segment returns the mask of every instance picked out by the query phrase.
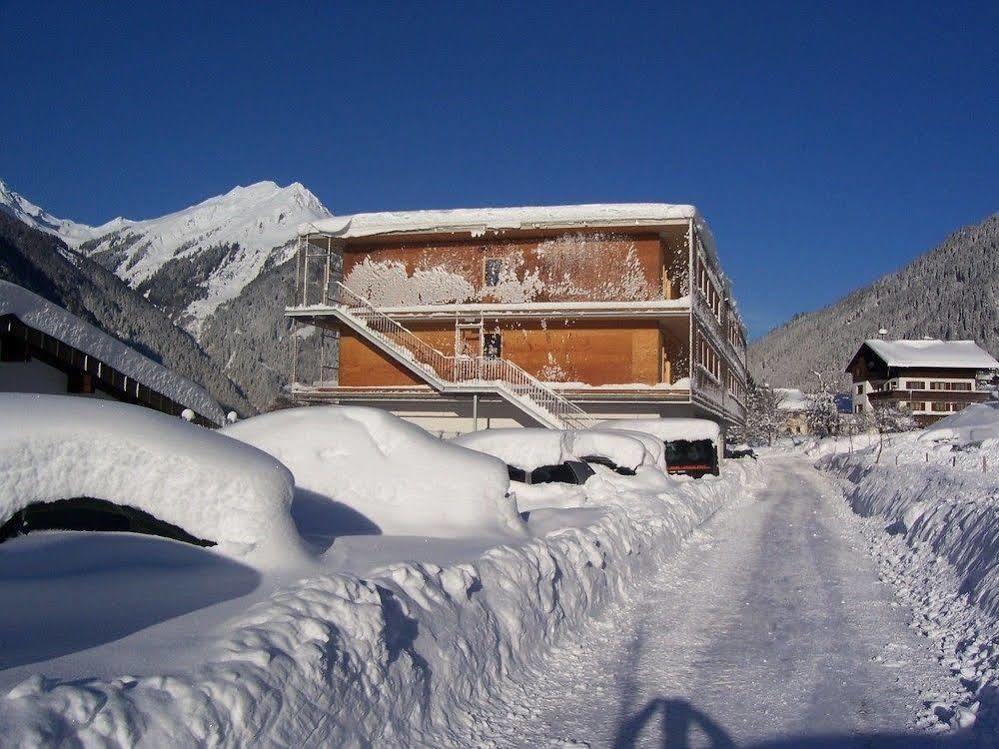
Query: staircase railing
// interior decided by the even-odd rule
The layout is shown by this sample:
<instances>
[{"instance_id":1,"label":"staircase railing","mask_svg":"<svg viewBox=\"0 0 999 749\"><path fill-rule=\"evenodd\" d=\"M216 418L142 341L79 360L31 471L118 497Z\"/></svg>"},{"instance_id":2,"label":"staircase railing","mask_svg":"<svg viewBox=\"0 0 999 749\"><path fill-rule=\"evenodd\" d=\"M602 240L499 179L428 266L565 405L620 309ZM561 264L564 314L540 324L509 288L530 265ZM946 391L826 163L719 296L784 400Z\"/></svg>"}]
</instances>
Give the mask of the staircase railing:
<instances>
[{"instance_id":1,"label":"staircase railing","mask_svg":"<svg viewBox=\"0 0 999 749\"><path fill-rule=\"evenodd\" d=\"M593 416L509 360L482 356L453 356L445 354L428 344L396 320L375 307L370 301L340 282L334 282L333 301L361 320L365 326L395 348L397 354L408 357L417 365L446 383L460 384L493 383L509 396L529 403L533 408L541 410L567 426L575 428L584 428L596 421Z\"/></svg>"}]
</instances>

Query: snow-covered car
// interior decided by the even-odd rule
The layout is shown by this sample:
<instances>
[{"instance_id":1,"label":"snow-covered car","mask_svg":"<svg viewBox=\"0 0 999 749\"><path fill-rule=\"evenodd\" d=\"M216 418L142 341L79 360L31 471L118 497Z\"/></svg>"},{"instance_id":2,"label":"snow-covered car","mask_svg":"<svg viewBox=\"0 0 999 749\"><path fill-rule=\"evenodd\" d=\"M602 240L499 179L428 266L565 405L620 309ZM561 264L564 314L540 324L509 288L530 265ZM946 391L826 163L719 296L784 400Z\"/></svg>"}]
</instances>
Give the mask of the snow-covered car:
<instances>
[{"instance_id":1,"label":"snow-covered car","mask_svg":"<svg viewBox=\"0 0 999 749\"><path fill-rule=\"evenodd\" d=\"M594 472L593 465L602 465L620 474L633 475L640 466L657 464L658 455L648 448L645 441L638 435L592 430L557 430L538 428L510 428L484 430L465 434L453 439L454 443L494 456L507 464L511 480L532 484L557 482L582 485Z\"/></svg>"},{"instance_id":2,"label":"snow-covered car","mask_svg":"<svg viewBox=\"0 0 999 749\"><path fill-rule=\"evenodd\" d=\"M265 453L179 419L149 409L112 401L66 396L0 393L0 523L8 536L46 529L127 531L153 534L204 545L218 546L223 553L276 560L297 556L304 549L289 512L293 494L293 478L286 468Z\"/></svg>"},{"instance_id":3,"label":"snow-covered car","mask_svg":"<svg viewBox=\"0 0 999 749\"><path fill-rule=\"evenodd\" d=\"M719 475L720 452L723 444L719 424L706 419L688 418L658 418L653 419L628 419L604 421L598 425L600 429L617 431L640 432L652 435L661 440L664 446L665 460L669 473L690 475L696 478L709 474Z\"/></svg>"},{"instance_id":4,"label":"snow-covered car","mask_svg":"<svg viewBox=\"0 0 999 749\"><path fill-rule=\"evenodd\" d=\"M508 496L509 480L504 463L489 456L438 439L421 428L380 409L349 406L326 406L289 409L256 416L224 428L221 433L267 452L288 467L295 479L295 502L292 509L301 534L320 545L339 535L376 534L441 537L519 537L526 533L514 500Z\"/></svg>"}]
</instances>

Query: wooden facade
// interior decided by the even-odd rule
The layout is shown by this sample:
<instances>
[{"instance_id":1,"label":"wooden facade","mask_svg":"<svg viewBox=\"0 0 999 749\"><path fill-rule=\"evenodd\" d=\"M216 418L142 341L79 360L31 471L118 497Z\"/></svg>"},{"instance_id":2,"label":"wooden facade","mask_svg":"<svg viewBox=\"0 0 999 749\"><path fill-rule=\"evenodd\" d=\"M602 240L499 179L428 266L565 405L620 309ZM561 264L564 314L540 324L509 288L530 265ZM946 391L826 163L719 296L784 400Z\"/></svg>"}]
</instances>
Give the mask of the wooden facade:
<instances>
[{"instance_id":1,"label":"wooden facade","mask_svg":"<svg viewBox=\"0 0 999 749\"><path fill-rule=\"evenodd\" d=\"M690 219L657 226L573 226L477 232L450 230L342 238L319 233L303 235L295 303L287 313L300 322L336 331L339 337L337 382L299 383L303 401L374 402L409 391L422 402L432 395L425 377L385 347L337 318L334 288L337 281L443 356L498 356L571 397L582 409L609 417L618 415L707 416L729 425L744 418L745 369L745 329L732 304L731 291L700 224ZM325 268L321 265L324 245L327 253ZM308 252L319 258L309 265Z\"/></svg>"}]
</instances>

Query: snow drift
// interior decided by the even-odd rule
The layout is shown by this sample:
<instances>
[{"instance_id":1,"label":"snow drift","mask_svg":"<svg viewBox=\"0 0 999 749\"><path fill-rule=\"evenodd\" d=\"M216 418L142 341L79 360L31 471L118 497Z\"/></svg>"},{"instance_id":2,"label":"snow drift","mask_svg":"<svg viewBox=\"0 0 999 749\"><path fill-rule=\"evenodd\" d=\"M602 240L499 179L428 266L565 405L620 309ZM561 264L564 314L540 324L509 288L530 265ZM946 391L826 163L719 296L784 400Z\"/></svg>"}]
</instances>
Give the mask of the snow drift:
<instances>
[{"instance_id":1,"label":"snow drift","mask_svg":"<svg viewBox=\"0 0 999 749\"><path fill-rule=\"evenodd\" d=\"M65 396L14 394L0 394L0 524L32 503L87 497L141 510L198 538L216 542L222 551L243 556L251 554L262 562L280 564L299 557L301 544L289 514L293 488L293 477L282 465L264 453L202 428L145 408L113 402Z\"/></svg>"},{"instance_id":2,"label":"snow drift","mask_svg":"<svg viewBox=\"0 0 999 749\"><path fill-rule=\"evenodd\" d=\"M727 502L752 490L759 470L753 461L732 461L722 477L695 482L662 480L665 490L648 491L641 477L613 476L618 490L602 511L587 511L585 525L559 525L543 536L497 546L471 561L443 566L427 563L396 563L370 573L365 578L332 574L313 576L281 590L234 621L224 639L193 670L167 675L60 681L31 677L0 698L0 733L6 741L36 746L63 743L109 746L247 746L414 746L466 746L470 708L494 694L499 683L536 665L552 645L624 595L637 577L674 554L685 536ZM478 455L476 461L500 467L500 462ZM433 484L441 476L427 471L424 481Z\"/></svg>"},{"instance_id":3,"label":"snow drift","mask_svg":"<svg viewBox=\"0 0 999 749\"><path fill-rule=\"evenodd\" d=\"M608 459L618 466L634 470L643 465L655 465L655 455L650 453L640 439L627 434L586 430L567 430L563 431L537 428L507 428L472 432L456 437L452 442L496 457L508 465L529 471L545 466L558 465L568 461L579 461L586 457L602 457Z\"/></svg>"},{"instance_id":4,"label":"snow drift","mask_svg":"<svg viewBox=\"0 0 999 749\"><path fill-rule=\"evenodd\" d=\"M999 403L990 402L971 405L956 413L940 420L923 431L920 436L920 441L929 442L945 440L972 442L999 439Z\"/></svg>"},{"instance_id":5,"label":"snow drift","mask_svg":"<svg viewBox=\"0 0 999 749\"><path fill-rule=\"evenodd\" d=\"M864 451L828 457L819 462L819 466L843 476L848 482L848 498L855 511L864 516L878 516L905 535L908 545L928 544L936 554L947 559L961 577L961 590L968 593L972 601L992 617L999 617L999 475L996 471L998 443L990 437L999 433L999 409L992 404L980 404L943 419L922 432L892 436L892 442L884 447L879 458L877 446Z\"/></svg>"},{"instance_id":6,"label":"snow drift","mask_svg":"<svg viewBox=\"0 0 999 749\"><path fill-rule=\"evenodd\" d=\"M669 441L681 439L688 440L712 440L716 446L721 444L721 434L719 425L715 422L706 419L688 418L652 418L648 419L628 419L610 420L602 422L598 425L600 429L634 431L653 435L664 441Z\"/></svg>"},{"instance_id":7,"label":"snow drift","mask_svg":"<svg viewBox=\"0 0 999 749\"><path fill-rule=\"evenodd\" d=\"M298 493L307 492L329 503L342 503L366 518L385 534L448 537L479 535L502 537L525 535L513 500L507 494L509 483L506 466L493 458L435 439L421 428L379 409L359 407L330 406L290 409L254 417L223 429L221 433L270 453L293 472Z\"/></svg>"}]
</instances>

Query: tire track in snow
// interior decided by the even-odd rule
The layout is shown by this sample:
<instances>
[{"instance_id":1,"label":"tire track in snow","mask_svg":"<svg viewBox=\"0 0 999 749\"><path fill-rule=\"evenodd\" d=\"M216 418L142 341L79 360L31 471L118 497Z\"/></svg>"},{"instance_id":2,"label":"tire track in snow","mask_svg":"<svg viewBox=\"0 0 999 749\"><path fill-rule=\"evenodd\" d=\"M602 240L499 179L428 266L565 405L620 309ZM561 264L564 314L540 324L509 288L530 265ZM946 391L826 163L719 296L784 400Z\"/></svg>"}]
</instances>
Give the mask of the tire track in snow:
<instances>
[{"instance_id":1,"label":"tire track in snow","mask_svg":"<svg viewBox=\"0 0 999 749\"><path fill-rule=\"evenodd\" d=\"M557 648L532 678L506 689L492 710L479 717L479 745L506 747L576 746L655 747L738 746L779 739L795 746L819 736L832 737L835 746L914 746L933 739L914 727L920 691L954 681L931 654L928 642L907 628L908 611L896 605L891 590L880 582L855 518L831 483L802 460L776 459L766 462L768 486L757 498L732 505L695 534L677 557L637 588L629 602L603 615L582 638Z\"/></svg>"}]
</instances>

